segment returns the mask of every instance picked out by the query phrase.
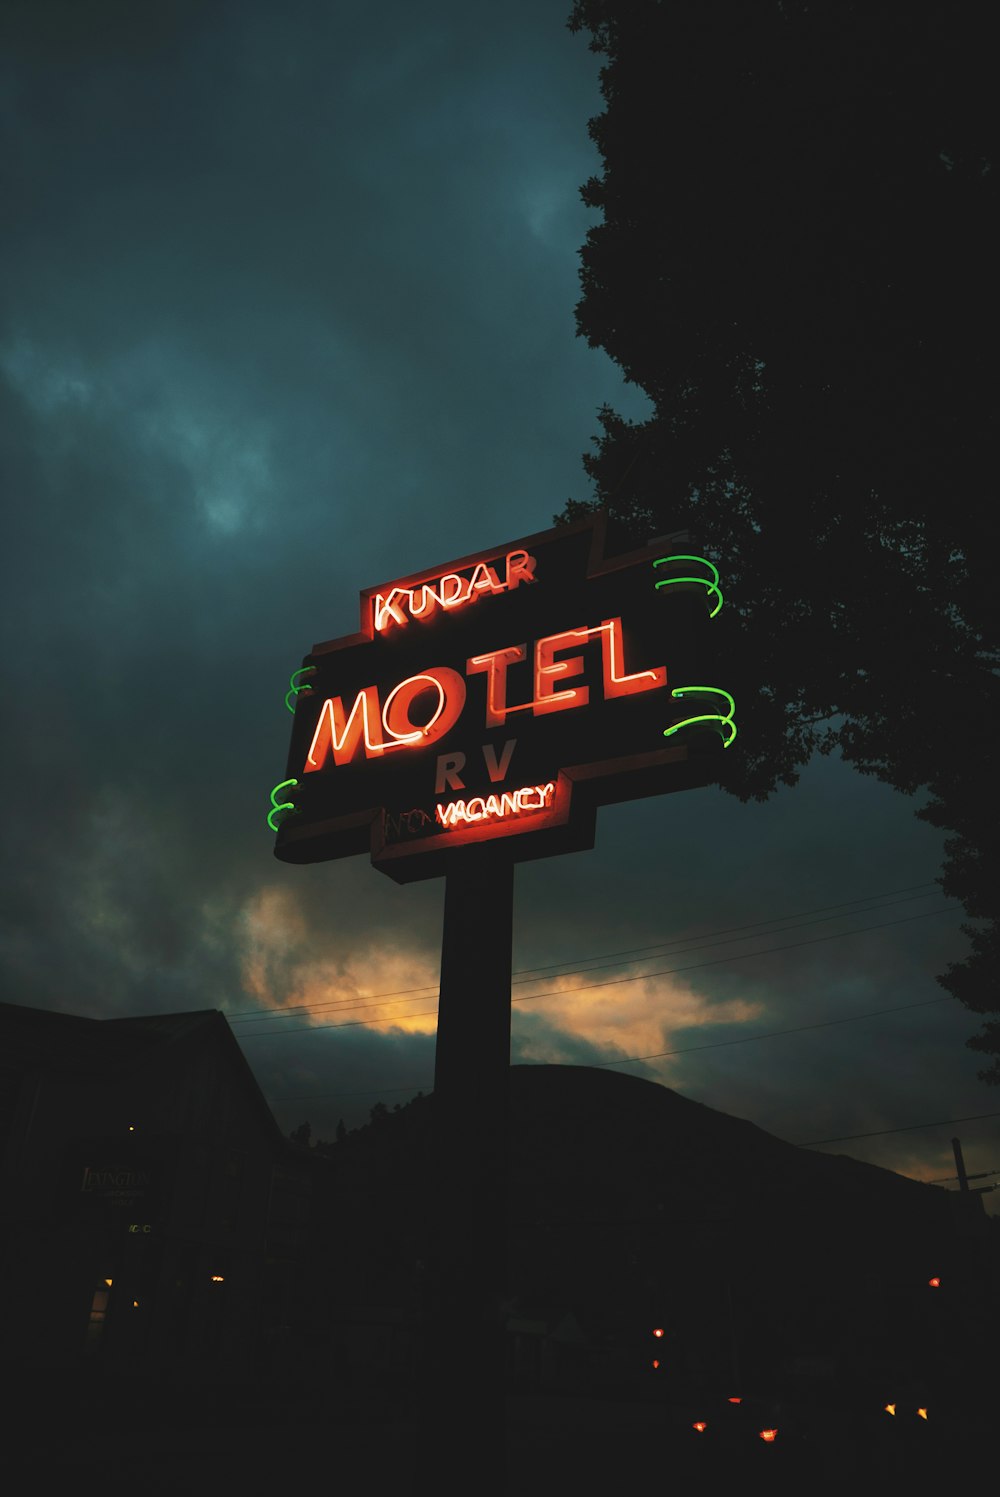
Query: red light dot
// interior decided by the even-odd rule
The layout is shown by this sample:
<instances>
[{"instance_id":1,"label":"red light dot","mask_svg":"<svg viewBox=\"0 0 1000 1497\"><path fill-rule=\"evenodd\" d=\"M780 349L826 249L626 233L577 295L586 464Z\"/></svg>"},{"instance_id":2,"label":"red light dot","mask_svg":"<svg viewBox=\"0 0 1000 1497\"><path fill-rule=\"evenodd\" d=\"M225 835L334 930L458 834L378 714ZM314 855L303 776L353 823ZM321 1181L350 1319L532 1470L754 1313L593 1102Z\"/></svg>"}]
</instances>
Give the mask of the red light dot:
<instances>
[{"instance_id":1,"label":"red light dot","mask_svg":"<svg viewBox=\"0 0 1000 1497\"><path fill-rule=\"evenodd\" d=\"M699 1432L704 1432L707 1427L707 1423L703 1421L698 1421L693 1424L693 1429Z\"/></svg>"},{"instance_id":2,"label":"red light dot","mask_svg":"<svg viewBox=\"0 0 1000 1497\"><path fill-rule=\"evenodd\" d=\"M655 1338L662 1338L664 1334L664 1330L661 1328L657 1328L652 1331Z\"/></svg>"},{"instance_id":3,"label":"red light dot","mask_svg":"<svg viewBox=\"0 0 1000 1497\"><path fill-rule=\"evenodd\" d=\"M742 1401L741 1397L729 1397L728 1402L732 1404L740 1404Z\"/></svg>"},{"instance_id":4,"label":"red light dot","mask_svg":"<svg viewBox=\"0 0 1000 1497\"><path fill-rule=\"evenodd\" d=\"M941 1281L939 1277L933 1277L928 1280L929 1287L933 1287L935 1288L940 1287Z\"/></svg>"},{"instance_id":5,"label":"red light dot","mask_svg":"<svg viewBox=\"0 0 1000 1497\"><path fill-rule=\"evenodd\" d=\"M658 1359L653 1359L652 1366L654 1370L659 1369L660 1363Z\"/></svg>"},{"instance_id":6,"label":"red light dot","mask_svg":"<svg viewBox=\"0 0 1000 1497\"><path fill-rule=\"evenodd\" d=\"M774 1441L777 1434L777 1430L773 1428L769 1429L764 1429L760 1431L760 1438L766 1442L770 1443Z\"/></svg>"}]
</instances>

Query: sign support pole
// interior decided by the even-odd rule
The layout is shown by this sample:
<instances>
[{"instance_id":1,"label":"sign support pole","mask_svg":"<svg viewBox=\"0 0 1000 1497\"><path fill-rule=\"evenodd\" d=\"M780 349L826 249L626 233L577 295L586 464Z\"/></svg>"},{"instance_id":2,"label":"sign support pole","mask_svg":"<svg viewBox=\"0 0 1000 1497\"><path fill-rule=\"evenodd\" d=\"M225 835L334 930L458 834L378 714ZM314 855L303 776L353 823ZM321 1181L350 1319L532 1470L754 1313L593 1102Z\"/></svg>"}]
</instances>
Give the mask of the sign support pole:
<instances>
[{"instance_id":1,"label":"sign support pole","mask_svg":"<svg viewBox=\"0 0 1000 1497\"><path fill-rule=\"evenodd\" d=\"M432 1298L426 1389L428 1397L421 1434L423 1474L437 1481L454 1474L457 1489L492 1495L505 1492L505 1334L502 1303L506 1291L508 1135L513 895L513 859L504 847L481 845L451 851L446 873L434 1097L434 1168Z\"/></svg>"}]
</instances>

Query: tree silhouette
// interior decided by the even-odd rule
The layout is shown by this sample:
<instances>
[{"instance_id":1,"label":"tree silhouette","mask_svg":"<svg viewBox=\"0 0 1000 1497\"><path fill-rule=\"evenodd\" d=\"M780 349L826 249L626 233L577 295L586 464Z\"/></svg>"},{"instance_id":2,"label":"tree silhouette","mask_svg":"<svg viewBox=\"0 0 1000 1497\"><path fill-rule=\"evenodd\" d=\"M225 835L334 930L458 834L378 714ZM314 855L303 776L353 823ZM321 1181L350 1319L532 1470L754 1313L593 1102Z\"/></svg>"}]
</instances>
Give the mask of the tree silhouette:
<instances>
[{"instance_id":1,"label":"tree silhouette","mask_svg":"<svg viewBox=\"0 0 1000 1497\"><path fill-rule=\"evenodd\" d=\"M605 167L581 193L604 216L583 247L578 332L608 353L654 405L650 420L632 424L604 406L595 451L583 457L598 498L634 541L687 525L725 572L729 605L712 624L739 709L741 752L727 757L721 782L738 797L765 799L778 784L791 784L814 751L839 751L860 770L925 801L915 814L950 833L941 884L972 916L970 955L938 980L974 1012L1000 1012L994 977L1000 955L1000 796L992 725L998 720L1000 640L994 558L999 537L993 485L994 242L998 170L986 8L974 2L874 0L577 0L568 25L608 59L600 75L607 110L589 125ZM1000 1024L989 1021L969 1045L1000 1058ZM574 519L590 503L570 500L560 519ZM1000 1083L1000 1059L980 1076Z\"/></svg>"}]
</instances>

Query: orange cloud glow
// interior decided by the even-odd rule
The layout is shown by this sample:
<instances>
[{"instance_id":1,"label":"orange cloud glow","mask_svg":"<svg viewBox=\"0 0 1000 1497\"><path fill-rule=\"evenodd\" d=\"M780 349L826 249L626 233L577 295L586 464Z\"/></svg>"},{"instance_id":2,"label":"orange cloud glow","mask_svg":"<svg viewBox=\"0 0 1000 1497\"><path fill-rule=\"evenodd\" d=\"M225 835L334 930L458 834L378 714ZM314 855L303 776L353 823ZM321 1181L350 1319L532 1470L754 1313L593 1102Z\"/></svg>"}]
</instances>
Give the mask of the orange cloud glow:
<instances>
[{"instance_id":1,"label":"orange cloud glow","mask_svg":"<svg viewBox=\"0 0 1000 1497\"><path fill-rule=\"evenodd\" d=\"M259 890L242 911L243 940L242 977L245 991L265 1008L275 1011L296 1009L303 1022L319 1026L365 1021L367 1027L382 1032L433 1034L436 1029L438 967L437 954L417 953L379 937L349 951L315 953L316 933L311 933L291 893L272 887Z\"/></svg>"}]
</instances>

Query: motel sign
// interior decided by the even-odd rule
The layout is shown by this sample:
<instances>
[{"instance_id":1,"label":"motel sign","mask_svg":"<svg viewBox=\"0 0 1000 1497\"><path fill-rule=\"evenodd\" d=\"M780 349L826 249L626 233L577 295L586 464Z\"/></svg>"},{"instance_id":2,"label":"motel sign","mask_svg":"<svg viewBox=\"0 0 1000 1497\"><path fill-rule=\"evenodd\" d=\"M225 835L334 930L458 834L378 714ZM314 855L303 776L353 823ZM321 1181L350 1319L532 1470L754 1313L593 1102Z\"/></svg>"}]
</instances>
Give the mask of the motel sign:
<instances>
[{"instance_id":1,"label":"motel sign","mask_svg":"<svg viewBox=\"0 0 1000 1497\"><path fill-rule=\"evenodd\" d=\"M556 528L362 591L358 633L314 646L292 678L286 699L293 721L286 777L272 792L269 820L280 860L305 863L369 852L374 864L400 883L445 873L448 849L502 839L513 862L593 846L598 805L705 784L717 775L718 756L736 737L732 698L712 681L710 621L723 605L717 570L685 537L674 537L626 555L605 556L605 516L596 514L572 525Z\"/></svg>"}]
</instances>

